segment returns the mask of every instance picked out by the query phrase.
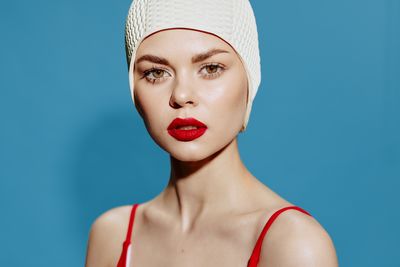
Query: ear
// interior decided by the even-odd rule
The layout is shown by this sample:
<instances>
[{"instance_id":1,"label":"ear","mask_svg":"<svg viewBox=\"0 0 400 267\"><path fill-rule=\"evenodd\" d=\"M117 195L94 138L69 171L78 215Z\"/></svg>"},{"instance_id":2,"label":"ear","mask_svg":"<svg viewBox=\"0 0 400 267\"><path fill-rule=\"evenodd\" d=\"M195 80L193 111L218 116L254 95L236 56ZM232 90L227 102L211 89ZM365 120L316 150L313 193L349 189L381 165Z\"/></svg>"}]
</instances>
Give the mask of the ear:
<instances>
[{"instance_id":1,"label":"ear","mask_svg":"<svg viewBox=\"0 0 400 267\"><path fill-rule=\"evenodd\" d=\"M248 103L249 97L249 85L247 82L247 89L246 104L246 112L247 110ZM246 128L244 125L244 122L241 129L239 132L240 133L244 132Z\"/></svg>"}]
</instances>

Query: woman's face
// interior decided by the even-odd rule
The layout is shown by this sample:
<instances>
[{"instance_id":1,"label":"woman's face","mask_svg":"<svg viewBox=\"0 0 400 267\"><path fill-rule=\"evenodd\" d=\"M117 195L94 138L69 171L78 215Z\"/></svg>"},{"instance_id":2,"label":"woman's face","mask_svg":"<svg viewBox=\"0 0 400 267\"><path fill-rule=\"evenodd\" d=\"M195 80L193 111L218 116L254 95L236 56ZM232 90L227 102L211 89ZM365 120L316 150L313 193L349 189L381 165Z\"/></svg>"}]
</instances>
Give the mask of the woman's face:
<instances>
[{"instance_id":1,"label":"woman's face","mask_svg":"<svg viewBox=\"0 0 400 267\"><path fill-rule=\"evenodd\" d=\"M247 79L245 70L238 56L230 46L216 36L198 31L181 29L159 31L145 39L140 45L136 53L134 73L134 87L135 103L153 140L173 157L182 161L198 161L206 158L221 150L235 138L243 125L246 108L247 96ZM168 127L175 118L194 118L207 126L206 131L199 137L190 141L177 138L170 134Z\"/></svg>"}]
</instances>

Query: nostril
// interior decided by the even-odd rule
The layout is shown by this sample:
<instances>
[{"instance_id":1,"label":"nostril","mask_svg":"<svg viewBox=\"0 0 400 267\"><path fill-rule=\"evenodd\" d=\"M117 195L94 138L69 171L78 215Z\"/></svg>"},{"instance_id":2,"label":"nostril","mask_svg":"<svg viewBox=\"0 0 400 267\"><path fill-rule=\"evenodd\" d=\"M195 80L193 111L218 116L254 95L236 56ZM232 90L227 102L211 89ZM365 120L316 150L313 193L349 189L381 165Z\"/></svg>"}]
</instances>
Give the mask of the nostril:
<instances>
[{"instance_id":1,"label":"nostril","mask_svg":"<svg viewBox=\"0 0 400 267\"><path fill-rule=\"evenodd\" d=\"M178 103L172 100L171 99L169 103L172 108L179 108L180 106Z\"/></svg>"},{"instance_id":2,"label":"nostril","mask_svg":"<svg viewBox=\"0 0 400 267\"><path fill-rule=\"evenodd\" d=\"M177 108L182 107L187 104L189 104L193 105L194 103L194 101L189 100L185 102L184 101L180 102L182 101L176 101L172 96L169 102L169 105L174 108Z\"/></svg>"}]
</instances>

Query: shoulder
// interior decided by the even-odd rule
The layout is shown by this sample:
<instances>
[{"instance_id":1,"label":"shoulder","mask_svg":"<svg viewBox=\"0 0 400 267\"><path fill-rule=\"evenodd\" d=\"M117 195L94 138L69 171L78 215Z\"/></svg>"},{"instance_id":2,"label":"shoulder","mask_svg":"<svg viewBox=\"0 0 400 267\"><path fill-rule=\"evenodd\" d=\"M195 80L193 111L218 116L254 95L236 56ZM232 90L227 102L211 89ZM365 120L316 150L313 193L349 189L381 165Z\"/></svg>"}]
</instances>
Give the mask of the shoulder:
<instances>
[{"instance_id":1,"label":"shoulder","mask_svg":"<svg viewBox=\"0 0 400 267\"><path fill-rule=\"evenodd\" d=\"M302 267L304 266L311 267L323 266L328 267L338 267L336 252L332 241L328 233L318 222L315 218L297 210L291 209L285 211L278 216L270 227L264 239L261 252L259 266L279 266Z\"/></svg>"},{"instance_id":2,"label":"shoulder","mask_svg":"<svg viewBox=\"0 0 400 267\"><path fill-rule=\"evenodd\" d=\"M86 260L85 267L98 266L111 266L116 265L122 249L122 245L125 239L129 220L130 213L132 206L130 205L116 207L104 212L95 219L91 226L87 245Z\"/></svg>"}]
</instances>

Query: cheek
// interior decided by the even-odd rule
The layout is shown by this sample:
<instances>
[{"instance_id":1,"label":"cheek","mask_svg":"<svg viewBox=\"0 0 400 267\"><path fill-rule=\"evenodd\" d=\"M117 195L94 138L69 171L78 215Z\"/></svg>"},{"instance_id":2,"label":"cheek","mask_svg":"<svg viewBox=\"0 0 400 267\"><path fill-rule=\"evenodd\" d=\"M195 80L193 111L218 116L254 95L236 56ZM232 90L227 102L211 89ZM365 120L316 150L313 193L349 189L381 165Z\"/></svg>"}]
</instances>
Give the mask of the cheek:
<instances>
[{"instance_id":1,"label":"cheek","mask_svg":"<svg viewBox=\"0 0 400 267\"><path fill-rule=\"evenodd\" d=\"M236 87L235 89L235 93L233 97L233 101L236 101L236 104L243 109L247 108L246 107L247 97L248 88L247 90L247 79L245 76L241 76L239 80L238 78L235 83Z\"/></svg>"},{"instance_id":2,"label":"cheek","mask_svg":"<svg viewBox=\"0 0 400 267\"><path fill-rule=\"evenodd\" d=\"M240 71L237 72L236 75L232 75L232 82L231 91L233 92L231 95L231 100L233 107L233 109L237 111L237 115L241 118L242 117L244 118L247 102L247 91L248 93L247 84L247 77L244 69L240 68Z\"/></svg>"},{"instance_id":3,"label":"cheek","mask_svg":"<svg viewBox=\"0 0 400 267\"><path fill-rule=\"evenodd\" d=\"M213 114L218 113L219 117L223 116L225 120L229 123L229 120L226 118L235 119L241 119L244 115L246 107L247 95L247 81L246 76L239 72L235 71L223 76L219 79L215 80L210 86L208 91L209 93L203 96L208 99L209 106L210 110L213 110Z\"/></svg>"},{"instance_id":4,"label":"cheek","mask_svg":"<svg viewBox=\"0 0 400 267\"><path fill-rule=\"evenodd\" d=\"M135 103L139 108L141 112L142 117L146 125L149 130L154 130L151 126L157 125L161 122L167 118L162 117L167 114L164 107L158 103L162 103L162 95L158 93L152 88L141 87L139 85L135 87Z\"/></svg>"}]
</instances>

